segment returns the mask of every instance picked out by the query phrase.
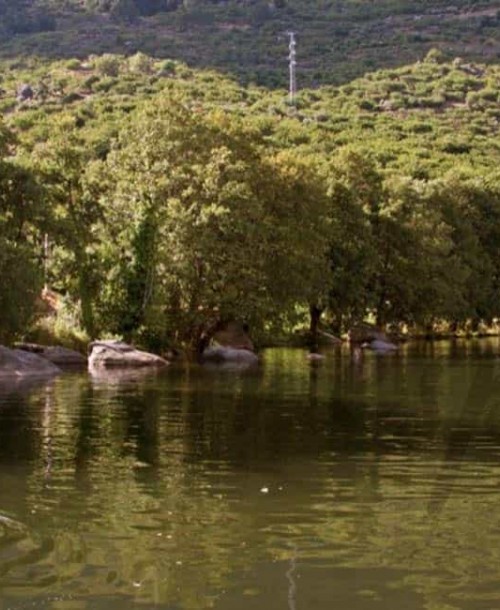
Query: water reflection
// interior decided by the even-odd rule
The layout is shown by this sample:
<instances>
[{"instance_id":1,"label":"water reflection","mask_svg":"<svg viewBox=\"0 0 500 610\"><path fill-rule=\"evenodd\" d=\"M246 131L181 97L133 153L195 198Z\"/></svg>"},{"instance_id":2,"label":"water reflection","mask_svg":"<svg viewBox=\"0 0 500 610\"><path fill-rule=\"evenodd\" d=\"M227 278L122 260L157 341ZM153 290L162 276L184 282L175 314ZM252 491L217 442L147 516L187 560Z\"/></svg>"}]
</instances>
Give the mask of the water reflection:
<instances>
[{"instance_id":1,"label":"water reflection","mask_svg":"<svg viewBox=\"0 0 500 610\"><path fill-rule=\"evenodd\" d=\"M368 354L353 364L348 351L330 349L320 367L311 367L301 350L269 350L257 371L214 371L198 367L172 367L156 376L110 378L69 375L25 391L8 391L0 399L0 515L23 525L21 538L0 537L0 608L44 607L53 609L218 608L282 607L296 610L332 608L482 608L499 606L500 546L500 432L497 348L498 341L408 346L390 357Z\"/></svg>"}]
</instances>

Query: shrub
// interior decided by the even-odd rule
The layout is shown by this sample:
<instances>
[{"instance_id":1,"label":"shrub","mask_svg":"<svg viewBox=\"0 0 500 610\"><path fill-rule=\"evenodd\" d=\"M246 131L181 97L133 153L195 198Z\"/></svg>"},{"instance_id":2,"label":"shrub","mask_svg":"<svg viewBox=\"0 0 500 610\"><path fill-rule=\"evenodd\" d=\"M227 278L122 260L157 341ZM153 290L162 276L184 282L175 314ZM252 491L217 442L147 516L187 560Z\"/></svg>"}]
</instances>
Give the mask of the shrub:
<instances>
[{"instance_id":1,"label":"shrub","mask_svg":"<svg viewBox=\"0 0 500 610\"><path fill-rule=\"evenodd\" d=\"M176 63L172 60L167 60L162 63L162 64L160 68L159 73L161 76L171 76L175 74L176 72Z\"/></svg>"},{"instance_id":2,"label":"shrub","mask_svg":"<svg viewBox=\"0 0 500 610\"><path fill-rule=\"evenodd\" d=\"M69 60L66 63L66 68L69 70L79 70L81 67L81 63L78 59L74 58Z\"/></svg>"},{"instance_id":3,"label":"shrub","mask_svg":"<svg viewBox=\"0 0 500 610\"><path fill-rule=\"evenodd\" d=\"M128 58L128 67L131 72L137 74L149 74L151 71L153 63L152 59L143 53L139 52Z\"/></svg>"},{"instance_id":4,"label":"shrub","mask_svg":"<svg viewBox=\"0 0 500 610\"><path fill-rule=\"evenodd\" d=\"M112 77L116 77L119 75L121 64L120 58L116 55L110 54L105 54L101 56L94 59L94 66L98 73L102 75Z\"/></svg>"},{"instance_id":5,"label":"shrub","mask_svg":"<svg viewBox=\"0 0 500 610\"><path fill-rule=\"evenodd\" d=\"M96 75L91 75L93 76L90 76L82 82L82 87L86 89L92 90L93 86L94 85L98 82L100 81L100 77Z\"/></svg>"},{"instance_id":6,"label":"shrub","mask_svg":"<svg viewBox=\"0 0 500 610\"><path fill-rule=\"evenodd\" d=\"M94 91L99 92L107 92L114 86L115 86L118 81L116 78L103 78L105 79L101 79L97 82L93 88Z\"/></svg>"}]
</instances>

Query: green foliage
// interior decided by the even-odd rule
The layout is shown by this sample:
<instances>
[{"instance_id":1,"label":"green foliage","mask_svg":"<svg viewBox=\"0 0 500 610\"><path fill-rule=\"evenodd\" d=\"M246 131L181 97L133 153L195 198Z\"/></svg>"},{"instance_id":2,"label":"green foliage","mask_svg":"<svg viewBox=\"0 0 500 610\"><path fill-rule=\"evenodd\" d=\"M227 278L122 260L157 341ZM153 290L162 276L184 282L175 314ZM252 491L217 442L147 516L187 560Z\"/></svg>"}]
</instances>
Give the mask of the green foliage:
<instances>
[{"instance_id":1,"label":"green foliage","mask_svg":"<svg viewBox=\"0 0 500 610\"><path fill-rule=\"evenodd\" d=\"M69 65L67 61L50 63L28 58L4 66L1 93L6 123L17 133L17 149L9 128L0 128L5 213L0 237L7 241L4 277L10 277L8 252L19 252L19 296L12 290L12 303L23 297L27 313L5 324L11 334L23 327L39 286L41 227L49 233L52 246L48 277L51 286L64 295L88 336L114 334L160 346L173 342L200 347L218 323L235 318L248 322L254 333L294 324L309 305L318 308L338 332L368 315L380 322L430 328L434 322L444 320L456 325L492 320L500 315L496 248L499 193L498 98L499 67L464 62L427 61L369 74L342 87L299 91L294 107L287 104L286 92L241 85L215 72L198 72L176 61L159 60L137 53L127 58L109 54ZM34 95L28 100L19 98L20 83L30 84ZM10 232L13 221L22 218L22 233Z\"/></svg>"},{"instance_id":2,"label":"green foliage","mask_svg":"<svg viewBox=\"0 0 500 610\"><path fill-rule=\"evenodd\" d=\"M144 54L139 52L132 56L128 60L128 67L131 72L139 74L149 74L152 69L153 63L152 59Z\"/></svg>"},{"instance_id":3,"label":"green foliage","mask_svg":"<svg viewBox=\"0 0 500 610\"><path fill-rule=\"evenodd\" d=\"M69 291L80 303L82 326L89 337L93 338L96 332L93 305L98 288L99 270L95 259L93 229L101 216L101 210L94 191L85 181L85 168L91 153L79 137L72 120L62 120L54 125L50 141L36 148L33 157L35 165L43 177L54 218L51 237L56 247L52 264L57 271L57 278L51 278L53 285L63 292Z\"/></svg>"},{"instance_id":4,"label":"green foliage","mask_svg":"<svg viewBox=\"0 0 500 610\"><path fill-rule=\"evenodd\" d=\"M3 286L8 287L0 292L0 308L2 312L0 327L0 339L1 343L7 343L24 333L35 313L36 305L42 286L42 274L40 265L35 256L34 247L30 244L17 243L0 235L0 275Z\"/></svg>"},{"instance_id":5,"label":"green foliage","mask_svg":"<svg viewBox=\"0 0 500 610\"><path fill-rule=\"evenodd\" d=\"M118 76L120 71L122 60L118 56L110 54L106 54L94 58L94 65L97 72L98 73L103 76L114 77Z\"/></svg>"},{"instance_id":6,"label":"green foliage","mask_svg":"<svg viewBox=\"0 0 500 610\"><path fill-rule=\"evenodd\" d=\"M47 212L44 208L43 196L32 172L13 162L7 158L9 148L13 145L13 137L0 122L0 276L3 288L0 294L0 341L9 341L23 331L35 312L36 300L42 285L43 275L39 245L41 236L40 231L45 221Z\"/></svg>"},{"instance_id":7,"label":"green foliage","mask_svg":"<svg viewBox=\"0 0 500 610\"><path fill-rule=\"evenodd\" d=\"M228 123L222 115L195 116L180 104L158 98L154 105L145 107L120 137L118 147L109 156L103 169L109 186L104 195L105 218L102 256L107 261L108 281L102 307L110 330L126 334L134 333L146 326L195 347L222 321L239 317L256 327L292 311L299 300L305 302L317 287L323 253L321 234L322 209L315 188L307 189L308 172L289 157L264 158L259 154L257 137L236 123Z\"/></svg>"}]
</instances>

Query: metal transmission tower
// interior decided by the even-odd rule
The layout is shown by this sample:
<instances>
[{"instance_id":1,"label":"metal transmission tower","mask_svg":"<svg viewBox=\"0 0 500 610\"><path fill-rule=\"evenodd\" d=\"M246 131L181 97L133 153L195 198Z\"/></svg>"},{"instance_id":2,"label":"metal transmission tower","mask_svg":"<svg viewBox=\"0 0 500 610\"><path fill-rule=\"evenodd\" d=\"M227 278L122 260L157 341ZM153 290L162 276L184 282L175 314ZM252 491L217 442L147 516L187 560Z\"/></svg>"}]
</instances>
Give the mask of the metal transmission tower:
<instances>
[{"instance_id":1,"label":"metal transmission tower","mask_svg":"<svg viewBox=\"0 0 500 610\"><path fill-rule=\"evenodd\" d=\"M296 47L295 32L287 32L290 38L289 49L290 53L289 54L289 100L290 104L294 104L297 89L296 76Z\"/></svg>"}]
</instances>

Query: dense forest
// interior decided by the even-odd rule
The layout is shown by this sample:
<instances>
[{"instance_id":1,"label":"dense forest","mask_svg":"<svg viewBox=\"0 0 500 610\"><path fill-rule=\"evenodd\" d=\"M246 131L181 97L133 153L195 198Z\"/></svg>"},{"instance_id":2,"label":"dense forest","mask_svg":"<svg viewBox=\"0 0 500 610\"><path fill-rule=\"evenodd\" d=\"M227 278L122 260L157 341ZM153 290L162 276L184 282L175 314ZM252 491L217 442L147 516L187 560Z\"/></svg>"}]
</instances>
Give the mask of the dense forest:
<instances>
[{"instance_id":1,"label":"dense forest","mask_svg":"<svg viewBox=\"0 0 500 610\"><path fill-rule=\"evenodd\" d=\"M346 331L354 321L368 319L380 325L420 332L477 330L500 317L500 213L499 66L474 63L458 58L448 61L435 49L415 64L370 73L343 86L301 90L292 104L284 91L247 86L215 72L194 70L179 61L154 59L141 53L126 56L106 54L53 62L37 59L17 59L3 64L0 104L3 119L0 135L0 266L2 278L0 340L38 337L42 331L63 339L119 336L154 349L175 346L197 348L220 322L237 319L248 323L258 341L268 341L308 325L311 318L337 334ZM40 297L44 283L58 303L49 316Z\"/></svg>"},{"instance_id":2,"label":"dense forest","mask_svg":"<svg viewBox=\"0 0 500 610\"><path fill-rule=\"evenodd\" d=\"M30 55L55 59L76 57L82 59L92 53L113 53L132 55L139 51L158 58L179 60L194 68L210 68L237 76L241 84L252 83L270 88L286 86L287 31L297 32L299 85L316 87L323 84L342 84L375 69L407 65L421 59L432 48L439 49L450 58L460 56L470 61L486 63L498 60L499 0L457 0L451 4L442 0L376 0L224 0L0 0L0 56L8 58Z\"/></svg>"}]
</instances>

